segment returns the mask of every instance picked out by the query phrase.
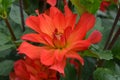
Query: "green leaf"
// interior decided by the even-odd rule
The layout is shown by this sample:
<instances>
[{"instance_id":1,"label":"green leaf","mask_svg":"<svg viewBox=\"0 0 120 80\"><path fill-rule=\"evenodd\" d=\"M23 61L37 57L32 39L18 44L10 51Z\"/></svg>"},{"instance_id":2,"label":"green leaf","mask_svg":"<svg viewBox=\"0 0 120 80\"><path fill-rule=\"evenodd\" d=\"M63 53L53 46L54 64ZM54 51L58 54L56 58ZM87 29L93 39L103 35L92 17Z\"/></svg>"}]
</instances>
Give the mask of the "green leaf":
<instances>
[{"instance_id":1,"label":"green leaf","mask_svg":"<svg viewBox=\"0 0 120 80\"><path fill-rule=\"evenodd\" d=\"M72 3L76 8L80 15L85 12L87 11L88 12L95 14L96 12L99 8L100 4L102 0L70 0Z\"/></svg>"},{"instance_id":2,"label":"green leaf","mask_svg":"<svg viewBox=\"0 0 120 80\"><path fill-rule=\"evenodd\" d=\"M10 37L9 37L6 35L0 32L0 45L4 45L6 43L10 41Z\"/></svg>"},{"instance_id":3,"label":"green leaf","mask_svg":"<svg viewBox=\"0 0 120 80\"><path fill-rule=\"evenodd\" d=\"M10 17L15 23L20 24L21 24L21 20L20 11L20 7L16 5L12 5L11 8L11 10L9 15ZM25 20L28 15L24 12L26 11L23 11L24 19Z\"/></svg>"},{"instance_id":4,"label":"green leaf","mask_svg":"<svg viewBox=\"0 0 120 80\"><path fill-rule=\"evenodd\" d=\"M115 74L111 69L105 68L97 68L97 69L94 73L94 80L119 80L120 79L120 75Z\"/></svg>"},{"instance_id":5,"label":"green leaf","mask_svg":"<svg viewBox=\"0 0 120 80\"><path fill-rule=\"evenodd\" d=\"M13 44L8 44L0 46L0 51L3 51L13 47L15 47L15 45Z\"/></svg>"},{"instance_id":6,"label":"green leaf","mask_svg":"<svg viewBox=\"0 0 120 80\"><path fill-rule=\"evenodd\" d=\"M65 69L65 77L61 77L61 79L59 80L77 80L77 76L76 71L74 67L74 66L69 63L67 63L67 65Z\"/></svg>"},{"instance_id":7,"label":"green leaf","mask_svg":"<svg viewBox=\"0 0 120 80\"><path fill-rule=\"evenodd\" d=\"M95 53L90 50L87 50L85 51L81 54L79 54L83 57L86 56L99 58L98 54Z\"/></svg>"},{"instance_id":8,"label":"green leaf","mask_svg":"<svg viewBox=\"0 0 120 80\"><path fill-rule=\"evenodd\" d=\"M4 58L11 53L12 50L11 49L7 49L3 51L0 51L0 58Z\"/></svg>"},{"instance_id":9,"label":"green leaf","mask_svg":"<svg viewBox=\"0 0 120 80\"><path fill-rule=\"evenodd\" d=\"M100 47L96 45L92 45L90 51L98 56L96 58L107 60L109 60L113 59L113 55L111 51L109 50L103 50L100 48L98 48Z\"/></svg>"},{"instance_id":10,"label":"green leaf","mask_svg":"<svg viewBox=\"0 0 120 80\"><path fill-rule=\"evenodd\" d=\"M97 68L97 69L94 73L94 80L116 80L116 78L112 75L114 75L111 70L110 70L106 68Z\"/></svg>"},{"instance_id":11,"label":"green leaf","mask_svg":"<svg viewBox=\"0 0 120 80\"><path fill-rule=\"evenodd\" d=\"M105 51L102 51L99 53L98 54L101 60L102 59L108 60L113 59L113 55L112 55L111 51L107 51L109 50Z\"/></svg>"},{"instance_id":12,"label":"green leaf","mask_svg":"<svg viewBox=\"0 0 120 80\"><path fill-rule=\"evenodd\" d=\"M83 67L82 66L82 71L81 72L83 73L80 74L82 78L81 80L89 80L89 79L93 73L95 66L95 60L93 58L85 57L84 59L85 63Z\"/></svg>"},{"instance_id":13,"label":"green leaf","mask_svg":"<svg viewBox=\"0 0 120 80\"><path fill-rule=\"evenodd\" d=\"M114 45L112 49L112 52L115 57L120 60L120 38L118 38L118 39Z\"/></svg>"},{"instance_id":14,"label":"green leaf","mask_svg":"<svg viewBox=\"0 0 120 80\"><path fill-rule=\"evenodd\" d=\"M9 75L9 74L11 71L13 67L13 61L9 60L5 60L5 61L0 62L0 75L5 76Z\"/></svg>"},{"instance_id":15,"label":"green leaf","mask_svg":"<svg viewBox=\"0 0 120 80\"><path fill-rule=\"evenodd\" d=\"M72 4L76 7L77 10L80 15L85 12L86 12L86 10L84 6L80 4L80 0L70 0Z\"/></svg>"}]
</instances>

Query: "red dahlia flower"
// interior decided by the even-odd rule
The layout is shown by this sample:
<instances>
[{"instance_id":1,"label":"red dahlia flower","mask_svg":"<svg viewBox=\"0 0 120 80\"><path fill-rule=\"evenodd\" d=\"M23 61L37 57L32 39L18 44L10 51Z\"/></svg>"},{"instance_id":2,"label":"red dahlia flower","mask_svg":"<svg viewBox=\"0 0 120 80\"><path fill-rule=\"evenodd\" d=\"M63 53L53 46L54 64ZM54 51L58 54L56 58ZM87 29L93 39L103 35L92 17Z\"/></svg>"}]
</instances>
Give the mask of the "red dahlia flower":
<instances>
[{"instance_id":1,"label":"red dahlia flower","mask_svg":"<svg viewBox=\"0 0 120 80\"><path fill-rule=\"evenodd\" d=\"M55 6L57 1L58 0L47 0L47 4L48 2L51 6Z\"/></svg>"},{"instance_id":2,"label":"red dahlia flower","mask_svg":"<svg viewBox=\"0 0 120 80\"><path fill-rule=\"evenodd\" d=\"M100 6L100 10L104 12L105 12L107 7L111 5L111 3L116 3L114 4L118 3L118 0L113 0L109 1L105 0L102 0L102 2Z\"/></svg>"},{"instance_id":3,"label":"red dahlia flower","mask_svg":"<svg viewBox=\"0 0 120 80\"><path fill-rule=\"evenodd\" d=\"M83 66L84 62L84 61L77 52L80 51L82 51L88 49L91 44L93 44L98 43L101 39L101 33L98 31L97 30L92 33L89 38L85 40L86 33L93 27L95 22L95 18L94 15L88 13L84 13L81 17L77 24L76 23L76 14L73 14L67 6L65 6L65 14L64 14L55 7L52 7L51 6L49 15L47 15L44 13L37 16L31 16L26 19L26 25L28 26L35 31L37 32L35 33L30 33L23 36L22 39L25 40L33 42L35 42L43 44L43 46L36 46L31 44L27 42L23 42L19 48L18 49L19 53L23 53L30 57L32 59L38 59L40 58L42 64L43 64L50 67L52 69L59 71L59 72L64 74L64 69L66 64L66 60L67 58L71 58L76 59L80 61Z\"/></svg>"},{"instance_id":4,"label":"red dahlia flower","mask_svg":"<svg viewBox=\"0 0 120 80\"><path fill-rule=\"evenodd\" d=\"M49 69L47 69L49 68L41 64L39 60L32 60L28 58L24 59L26 60L19 60L15 62L14 67L14 72L10 73L10 80L57 80L56 73L57 72Z\"/></svg>"}]
</instances>

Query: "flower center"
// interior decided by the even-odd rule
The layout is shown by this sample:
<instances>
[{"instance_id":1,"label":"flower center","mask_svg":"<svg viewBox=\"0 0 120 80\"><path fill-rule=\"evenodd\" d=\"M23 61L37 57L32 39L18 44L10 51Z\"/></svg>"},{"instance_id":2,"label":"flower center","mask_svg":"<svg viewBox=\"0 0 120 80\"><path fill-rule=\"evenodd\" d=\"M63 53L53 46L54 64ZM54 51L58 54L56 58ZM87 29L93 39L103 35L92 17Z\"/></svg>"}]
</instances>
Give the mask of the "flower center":
<instances>
[{"instance_id":1,"label":"flower center","mask_svg":"<svg viewBox=\"0 0 120 80\"><path fill-rule=\"evenodd\" d=\"M53 34L53 43L55 47L56 48L61 49L65 47L65 44L66 42L64 34L59 32L58 31L56 28Z\"/></svg>"}]
</instances>

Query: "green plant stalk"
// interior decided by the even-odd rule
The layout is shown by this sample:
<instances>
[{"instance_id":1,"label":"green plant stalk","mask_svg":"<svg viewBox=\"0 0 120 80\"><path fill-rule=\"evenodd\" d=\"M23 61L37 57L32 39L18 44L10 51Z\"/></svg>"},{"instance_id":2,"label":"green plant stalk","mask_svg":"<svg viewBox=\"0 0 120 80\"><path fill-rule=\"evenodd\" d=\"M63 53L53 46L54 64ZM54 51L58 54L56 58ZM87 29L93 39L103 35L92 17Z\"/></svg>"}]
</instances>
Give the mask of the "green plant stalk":
<instances>
[{"instance_id":1,"label":"green plant stalk","mask_svg":"<svg viewBox=\"0 0 120 80\"><path fill-rule=\"evenodd\" d=\"M104 47L104 50L107 50L109 46L108 46L110 42L114 31L118 21L120 16L120 7L119 7L116 17L114 23L112 27L109 35L108 38Z\"/></svg>"},{"instance_id":2,"label":"green plant stalk","mask_svg":"<svg viewBox=\"0 0 120 80\"><path fill-rule=\"evenodd\" d=\"M44 12L46 10L47 6L47 0L44 0L42 12Z\"/></svg>"},{"instance_id":3,"label":"green plant stalk","mask_svg":"<svg viewBox=\"0 0 120 80\"><path fill-rule=\"evenodd\" d=\"M110 44L109 44L107 49L109 50L112 49L112 48L114 44L117 40L120 34L120 27L115 34Z\"/></svg>"},{"instance_id":4,"label":"green plant stalk","mask_svg":"<svg viewBox=\"0 0 120 80\"><path fill-rule=\"evenodd\" d=\"M16 38L13 31L7 18L4 19L4 20L7 26L7 28L8 28L14 42L15 40L16 42Z\"/></svg>"},{"instance_id":5,"label":"green plant stalk","mask_svg":"<svg viewBox=\"0 0 120 80\"><path fill-rule=\"evenodd\" d=\"M20 11L21 21L23 33L25 30L25 25L24 21L23 8L23 0L19 0L20 7Z\"/></svg>"}]
</instances>

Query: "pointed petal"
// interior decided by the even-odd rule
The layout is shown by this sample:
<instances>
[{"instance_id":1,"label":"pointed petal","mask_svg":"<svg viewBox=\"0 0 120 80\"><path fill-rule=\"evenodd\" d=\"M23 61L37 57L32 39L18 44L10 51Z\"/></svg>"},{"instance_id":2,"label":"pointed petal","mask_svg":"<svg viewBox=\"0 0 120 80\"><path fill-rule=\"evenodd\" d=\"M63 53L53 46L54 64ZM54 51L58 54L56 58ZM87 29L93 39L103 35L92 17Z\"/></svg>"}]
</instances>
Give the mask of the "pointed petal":
<instances>
[{"instance_id":1,"label":"pointed petal","mask_svg":"<svg viewBox=\"0 0 120 80\"><path fill-rule=\"evenodd\" d=\"M52 36L53 32L54 32L55 28L54 26L51 18L45 14L39 16L40 22L40 28L42 32L48 34L46 35Z\"/></svg>"},{"instance_id":2,"label":"pointed petal","mask_svg":"<svg viewBox=\"0 0 120 80\"><path fill-rule=\"evenodd\" d=\"M92 28L93 28L96 20L94 15L89 13L83 13L85 14L81 15L80 20L79 19L77 26L76 24L76 29L81 28L79 27L87 28L87 32L88 31Z\"/></svg>"},{"instance_id":3,"label":"pointed petal","mask_svg":"<svg viewBox=\"0 0 120 80\"><path fill-rule=\"evenodd\" d=\"M73 15L72 11L69 9L68 5L65 5L64 9L65 11L65 16L69 16Z\"/></svg>"},{"instance_id":4,"label":"pointed petal","mask_svg":"<svg viewBox=\"0 0 120 80\"><path fill-rule=\"evenodd\" d=\"M78 41L84 38L87 32L93 27L95 22L95 18L94 15L87 13L86 13L81 16L79 21L74 30L71 34L69 38L68 37L68 42L71 43Z\"/></svg>"},{"instance_id":5,"label":"pointed petal","mask_svg":"<svg viewBox=\"0 0 120 80\"><path fill-rule=\"evenodd\" d=\"M55 7L51 7L50 10L50 15L53 21L55 27L58 31L59 32L63 33L63 32L66 27L65 26L66 22L65 21L65 17L63 13L56 8Z\"/></svg>"},{"instance_id":6,"label":"pointed petal","mask_svg":"<svg viewBox=\"0 0 120 80\"><path fill-rule=\"evenodd\" d=\"M55 50L55 53L54 54L57 61L61 62L65 57L65 51L61 50L63 51L59 50Z\"/></svg>"},{"instance_id":7,"label":"pointed petal","mask_svg":"<svg viewBox=\"0 0 120 80\"><path fill-rule=\"evenodd\" d=\"M72 51L73 52L69 52L71 53L66 54L66 58L71 58L79 60L79 62L83 65L84 65L84 61L82 57L77 53Z\"/></svg>"},{"instance_id":8,"label":"pointed petal","mask_svg":"<svg viewBox=\"0 0 120 80\"><path fill-rule=\"evenodd\" d=\"M66 21L65 23L65 18L63 14L61 13L59 13L56 15L55 16L53 19L54 24L58 31L58 32L63 33L64 29L66 28L65 25Z\"/></svg>"},{"instance_id":9,"label":"pointed petal","mask_svg":"<svg viewBox=\"0 0 120 80\"><path fill-rule=\"evenodd\" d=\"M61 13L61 12L58 8L54 7L51 7L50 10L50 17L53 19L56 14Z\"/></svg>"},{"instance_id":10,"label":"pointed petal","mask_svg":"<svg viewBox=\"0 0 120 80\"><path fill-rule=\"evenodd\" d=\"M20 60L16 61L14 65L14 69L16 76L17 76L22 79L29 80L29 74L26 69L25 64L23 60Z\"/></svg>"},{"instance_id":11,"label":"pointed petal","mask_svg":"<svg viewBox=\"0 0 120 80\"><path fill-rule=\"evenodd\" d=\"M48 2L51 6L55 6L57 1L58 0L47 0L47 4Z\"/></svg>"},{"instance_id":12,"label":"pointed petal","mask_svg":"<svg viewBox=\"0 0 120 80\"><path fill-rule=\"evenodd\" d=\"M18 49L19 53L18 51L19 54L24 54L31 58L32 59L39 59L40 57L40 53L42 48L40 47L34 46L26 42L23 42Z\"/></svg>"},{"instance_id":13,"label":"pointed petal","mask_svg":"<svg viewBox=\"0 0 120 80\"><path fill-rule=\"evenodd\" d=\"M69 45L68 46L68 50L80 51L87 50L90 46L91 45L90 41L86 40L82 40L77 42L72 43Z\"/></svg>"},{"instance_id":14,"label":"pointed petal","mask_svg":"<svg viewBox=\"0 0 120 80\"><path fill-rule=\"evenodd\" d=\"M39 24L40 22L38 17L36 16L29 16L26 20L26 25L35 31L39 33L40 31Z\"/></svg>"},{"instance_id":15,"label":"pointed petal","mask_svg":"<svg viewBox=\"0 0 120 80\"><path fill-rule=\"evenodd\" d=\"M66 60L64 60L60 62L56 62L54 65L53 64L50 68L59 72L60 73L64 74L64 70L66 65Z\"/></svg>"},{"instance_id":16,"label":"pointed petal","mask_svg":"<svg viewBox=\"0 0 120 80\"><path fill-rule=\"evenodd\" d=\"M66 27L72 27L72 30L75 26L76 20L77 15L72 13L73 12L69 9L68 5L65 5L64 9L65 11L65 17L66 23Z\"/></svg>"},{"instance_id":17,"label":"pointed petal","mask_svg":"<svg viewBox=\"0 0 120 80\"><path fill-rule=\"evenodd\" d=\"M30 34L26 34L23 36L22 37L23 40L27 40L33 42L41 43L46 44L46 43L39 34L31 33Z\"/></svg>"},{"instance_id":18,"label":"pointed petal","mask_svg":"<svg viewBox=\"0 0 120 80\"><path fill-rule=\"evenodd\" d=\"M47 49L45 50L46 49L42 50L41 57L40 55L41 63L48 66L53 64L55 62L54 51L53 50L49 50Z\"/></svg>"}]
</instances>

